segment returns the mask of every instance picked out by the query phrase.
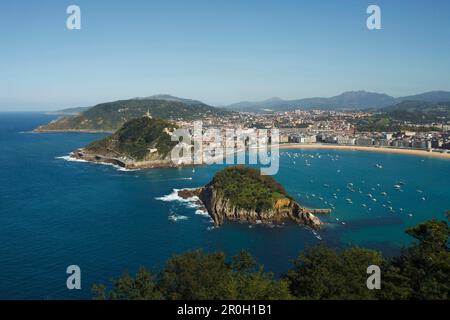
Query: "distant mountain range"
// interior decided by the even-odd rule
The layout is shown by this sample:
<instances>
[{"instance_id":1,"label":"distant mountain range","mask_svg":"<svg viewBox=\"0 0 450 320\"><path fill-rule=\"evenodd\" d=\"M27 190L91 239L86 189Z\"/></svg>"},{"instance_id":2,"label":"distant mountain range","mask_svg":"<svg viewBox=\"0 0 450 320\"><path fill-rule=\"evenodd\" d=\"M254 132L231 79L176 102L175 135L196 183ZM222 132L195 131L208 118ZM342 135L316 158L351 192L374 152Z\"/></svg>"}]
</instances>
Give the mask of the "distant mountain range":
<instances>
[{"instance_id":1,"label":"distant mountain range","mask_svg":"<svg viewBox=\"0 0 450 320\"><path fill-rule=\"evenodd\" d=\"M330 110L339 109L353 110L366 109L378 109L394 105L406 101L417 101L434 103L450 101L450 92L446 91L433 91L415 95L395 98L386 94L363 91L348 91L336 96L325 98L320 97L290 100L284 100L280 98L272 98L267 100L256 102L251 102L247 101L235 103L224 107L231 110L240 111L255 112L268 110L275 111L287 111L299 109L303 110L314 109Z\"/></svg>"},{"instance_id":2,"label":"distant mountain range","mask_svg":"<svg viewBox=\"0 0 450 320\"><path fill-rule=\"evenodd\" d=\"M283 100L279 98L274 98L260 102L242 102L223 108L216 108L195 100L180 98L169 95L158 95L142 98L136 98L104 103L88 108L71 108L52 113L64 116L46 125L41 126L35 131L116 131L126 122L134 118L141 117L148 110L154 117L166 120L200 120L212 115L217 117L230 115L235 111L245 111L258 112L266 110L279 111L318 109L329 110L356 110L365 109L383 112L393 119L418 122L434 121L445 122L450 118L450 92L444 91L435 91L409 96L397 98L384 94L362 91L351 91L329 98L312 98L293 100Z\"/></svg>"}]
</instances>

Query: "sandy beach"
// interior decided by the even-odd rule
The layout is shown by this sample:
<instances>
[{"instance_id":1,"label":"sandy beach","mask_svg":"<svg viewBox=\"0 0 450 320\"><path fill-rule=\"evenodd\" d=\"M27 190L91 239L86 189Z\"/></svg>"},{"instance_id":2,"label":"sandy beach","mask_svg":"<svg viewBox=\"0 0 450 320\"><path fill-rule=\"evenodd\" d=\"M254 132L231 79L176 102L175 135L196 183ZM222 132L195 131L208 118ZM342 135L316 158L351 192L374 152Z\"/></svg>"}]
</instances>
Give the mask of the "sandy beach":
<instances>
[{"instance_id":1,"label":"sandy beach","mask_svg":"<svg viewBox=\"0 0 450 320\"><path fill-rule=\"evenodd\" d=\"M430 152L425 150L409 149L404 149L389 147L378 147L356 146L345 145L329 144L281 144L279 149L332 149L336 150L357 151L371 152L390 153L410 155L418 156L439 158L446 159L450 159L450 153Z\"/></svg>"}]
</instances>

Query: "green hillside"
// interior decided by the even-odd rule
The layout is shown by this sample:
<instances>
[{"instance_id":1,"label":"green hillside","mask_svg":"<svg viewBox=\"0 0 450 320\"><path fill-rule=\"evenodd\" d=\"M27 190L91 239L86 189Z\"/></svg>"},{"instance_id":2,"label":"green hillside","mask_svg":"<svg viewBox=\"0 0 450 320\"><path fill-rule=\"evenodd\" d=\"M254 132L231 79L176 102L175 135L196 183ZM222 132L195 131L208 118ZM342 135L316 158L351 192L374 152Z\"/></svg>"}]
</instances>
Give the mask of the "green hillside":
<instances>
[{"instance_id":1,"label":"green hillside","mask_svg":"<svg viewBox=\"0 0 450 320\"><path fill-rule=\"evenodd\" d=\"M203 119L210 116L223 116L231 113L222 109L212 107L197 101L180 101L149 99L131 99L99 104L75 116L65 117L36 129L36 131L108 131L112 132L117 130L126 122L134 118L140 117L149 111L153 117L168 120L192 120Z\"/></svg>"},{"instance_id":2,"label":"green hillside","mask_svg":"<svg viewBox=\"0 0 450 320\"><path fill-rule=\"evenodd\" d=\"M405 121L416 123L443 122L450 121L450 102L432 103L428 102L412 101L405 101L400 103L393 106L382 109L381 111L385 113L394 120Z\"/></svg>"},{"instance_id":3,"label":"green hillside","mask_svg":"<svg viewBox=\"0 0 450 320\"><path fill-rule=\"evenodd\" d=\"M153 119L146 117L140 117L127 122L114 134L101 140L89 144L85 149L86 152L100 155L110 157L120 158L124 157L135 161L148 160L154 160L165 159L171 150L177 143L172 141L169 132L176 128L176 125L166 121L158 119ZM155 149L158 151L152 153L150 149Z\"/></svg>"}]
</instances>

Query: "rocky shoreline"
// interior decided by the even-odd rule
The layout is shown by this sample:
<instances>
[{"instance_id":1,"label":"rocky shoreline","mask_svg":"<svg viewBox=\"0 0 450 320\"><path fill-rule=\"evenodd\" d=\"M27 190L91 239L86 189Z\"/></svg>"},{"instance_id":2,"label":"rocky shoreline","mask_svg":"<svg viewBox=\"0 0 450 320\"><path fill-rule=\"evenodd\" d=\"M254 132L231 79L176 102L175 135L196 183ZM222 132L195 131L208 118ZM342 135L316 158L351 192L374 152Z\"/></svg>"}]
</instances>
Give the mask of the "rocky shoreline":
<instances>
[{"instance_id":1,"label":"rocky shoreline","mask_svg":"<svg viewBox=\"0 0 450 320\"><path fill-rule=\"evenodd\" d=\"M231 203L230 199L227 199L213 188L210 183L204 187L195 189L184 189L178 191L178 196L184 199L198 198L197 204L209 214L216 226L222 225L225 221L246 222L253 224L261 223L264 224L279 224L285 222L292 222L305 225L317 230L322 226L322 222L314 214L330 214L332 209L312 209L303 207L293 200L287 198L279 200L275 205L273 209L258 212L237 207Z\"/></svg>"},{"instance_id":2,"label":"rocky shoreline","mask_svg":"<svg viewBox=\"0 0 450 320\"><path fill-rule=\"evenodd\" d=\"M125 169L131 169L129 170L138 169L163 168L172 168L181 166L174 163L170 160L162 160L140 161L134 161L127 159L110 157L97 154L92 154L87 152L83 149L78 149L70 154L70 158L96 163L111 164L119 166Z\"/></svg>"}]
</instances>

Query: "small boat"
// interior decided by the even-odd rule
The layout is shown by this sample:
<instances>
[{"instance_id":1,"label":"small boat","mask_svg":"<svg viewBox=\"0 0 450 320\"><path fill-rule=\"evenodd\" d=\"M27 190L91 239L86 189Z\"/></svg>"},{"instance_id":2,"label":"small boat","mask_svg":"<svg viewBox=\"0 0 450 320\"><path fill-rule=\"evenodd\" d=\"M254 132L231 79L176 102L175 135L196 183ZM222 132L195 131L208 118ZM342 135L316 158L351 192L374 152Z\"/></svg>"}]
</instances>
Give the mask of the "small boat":
<instances>
[{"instance_id":1,"label":"small boat","mask_svg":"<svg viewBox=\"0 0 450 320\"><path fill-rule=\"evenodd\" d=\"M350 204L352 204L353 203L351 199L347 198L346 201Z\"/></svg>"},{"instance_id":2,"label":"small boat","mask_svg":"<svg viewBox=\"0 0 450 320\"><path fill-rule=\"evenodd\" d=\"M375 165L375 166L380 169L384 168L383 167L382 165L378 164Z\"/></svg>"},{"instance_id":3,"label":"small boat","mask_svg":"<svg viewBox=\"0 0 450 320\"><path fill-rule=\"evenodd\" d=\"M394 184L394 189L399 190L401 189L401 185L397 184L395 186Z\"/></svg>"}]
</instances>

